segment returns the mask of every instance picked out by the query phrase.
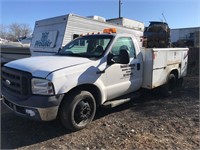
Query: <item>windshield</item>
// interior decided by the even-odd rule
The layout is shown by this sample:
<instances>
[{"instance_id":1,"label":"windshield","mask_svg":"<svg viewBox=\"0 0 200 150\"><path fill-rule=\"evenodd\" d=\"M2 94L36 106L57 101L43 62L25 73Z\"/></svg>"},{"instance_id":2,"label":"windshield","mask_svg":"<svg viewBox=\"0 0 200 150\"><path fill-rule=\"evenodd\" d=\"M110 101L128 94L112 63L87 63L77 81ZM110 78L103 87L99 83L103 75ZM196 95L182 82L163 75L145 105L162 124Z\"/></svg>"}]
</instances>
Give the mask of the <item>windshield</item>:
<instances>
[{"instance_id":1,"label":"windshield","mask_svg":"<svg viewBox=\"0 0 200 150\"><path fill-rule=\"evenodd\" d=\"M65 46L60 50L58 54L60 55L69 56L81 57L92 58L96 58L96 59L101 57L104 53L107 48L113 37L112 35L89 35L91 36L86 36L80 37L72 41Z\"/></svg>"}]
</instances>

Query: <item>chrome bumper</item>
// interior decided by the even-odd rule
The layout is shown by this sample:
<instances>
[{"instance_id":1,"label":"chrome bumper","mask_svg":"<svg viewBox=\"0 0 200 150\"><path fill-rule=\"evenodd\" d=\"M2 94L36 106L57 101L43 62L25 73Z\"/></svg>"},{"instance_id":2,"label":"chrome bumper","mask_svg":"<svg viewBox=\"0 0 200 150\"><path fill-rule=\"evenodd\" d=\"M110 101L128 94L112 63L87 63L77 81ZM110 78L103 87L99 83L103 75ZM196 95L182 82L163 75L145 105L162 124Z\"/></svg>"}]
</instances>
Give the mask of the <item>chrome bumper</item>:
<instances>
[{"instance_id":1,"label":"chrome bumper","mask_svg":"<svg viewBox=\"0 0 200 150\"><path fill-rule=\"evenodd\" d=\"M56 106L44 108L40 108L32 107L22 106L9 101L3 97L3 103L11 110L16 114L20 116L21 116L35 120L48 121L50 121L56 119L58 111L59 106Z\"/></svg>"}]
</instances>

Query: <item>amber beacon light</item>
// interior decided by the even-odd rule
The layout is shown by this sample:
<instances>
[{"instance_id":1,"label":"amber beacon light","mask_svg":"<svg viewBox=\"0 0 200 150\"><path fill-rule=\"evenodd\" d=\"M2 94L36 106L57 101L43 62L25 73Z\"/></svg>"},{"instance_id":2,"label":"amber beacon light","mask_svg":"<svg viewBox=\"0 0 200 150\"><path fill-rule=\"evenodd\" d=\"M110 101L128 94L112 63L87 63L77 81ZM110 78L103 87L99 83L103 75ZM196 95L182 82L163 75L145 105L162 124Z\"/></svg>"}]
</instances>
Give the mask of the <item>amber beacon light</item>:
<instances>
[{"instance_id":1,"label":"amber beacon light","mask_svg":"<svg viewBox=\"0 0 200 150\"><path fill-rule=\"evenodd\" d=\"M104 29L103 32L104 33L116 33L117 32L116 28L106 28L108 29Z\"/></svg>"}]
</instances>

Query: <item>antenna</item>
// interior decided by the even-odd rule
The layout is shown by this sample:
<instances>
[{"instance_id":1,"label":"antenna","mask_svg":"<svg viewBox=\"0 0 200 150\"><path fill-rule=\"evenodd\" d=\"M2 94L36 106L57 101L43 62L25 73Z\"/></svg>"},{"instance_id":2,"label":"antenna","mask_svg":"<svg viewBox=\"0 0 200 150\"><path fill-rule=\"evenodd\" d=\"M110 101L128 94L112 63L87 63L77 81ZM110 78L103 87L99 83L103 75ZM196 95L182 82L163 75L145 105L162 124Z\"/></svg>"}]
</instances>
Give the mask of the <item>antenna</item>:
<instances>
[{"instance_id":1,"label":"antenna","mask_svg":"<svg viewBox=\"0 0 200 150\"><path fill-rule=\"evenodd\" d=\"M164 15L164 13L162 13L162 15L166 23L167 23L167 21Z\"/></svg>"},{"instance_id":2,"label":"antenna","mask_svg":"<svg viewBox=\"0 0 200 150\"><path fill-rule=\"evenodd\" d=\"M121 7L122 3L121 0L119 0L119 18L121 18Z\"/></svg>"}]
</instances>

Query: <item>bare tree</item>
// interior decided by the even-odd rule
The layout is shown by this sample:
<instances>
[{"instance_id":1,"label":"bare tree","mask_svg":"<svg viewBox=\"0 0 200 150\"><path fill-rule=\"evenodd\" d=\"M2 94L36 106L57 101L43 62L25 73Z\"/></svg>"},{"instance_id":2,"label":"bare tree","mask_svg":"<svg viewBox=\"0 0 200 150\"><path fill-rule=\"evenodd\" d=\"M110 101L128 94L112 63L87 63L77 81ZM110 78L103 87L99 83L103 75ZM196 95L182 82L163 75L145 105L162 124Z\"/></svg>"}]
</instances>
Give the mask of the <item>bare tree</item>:
<instances>
[{"instance_id":1,"label":"bare tree","mask_svg":"<svg viewBox=\"0 0 200 150\"><path fill-rule=\"evenodd\" d=\"M21 33L21 29L20 24L16 23L14 23L10 25L9 28L9 35L10 33L13 37L11 38L14 38L10 40L17 41L20 37Z\"/></svg>"},{"instance_id":2,"label":"bare tree","mask_svg":"<svg viewBox=\"0 0 200 150\"><path fill-rule=\"evenodd\" d=\"M23 24L19 25L21 26L21 35L19 36L23 37L26 37L31 34L32 30L30 26L27 24Z\"/></svg>"},{"instance_id":3,"label":"bare tree","mask_svg":"<svg viewBox=\"0 0 200 150\"><path fill-rule=\"evenodd\" d=\"M7 39L8 31L8 26L1 24L0 25L0 37L4 39Z\"/></svg>"},{"instance_id":4,"label":"bare tree","mask_svg":"<svg viewBox=\"0 0 200 150\"><path fill-rule=\"evenodd\" d=\"M32 33L32 29L31 28L28 24L24 24L12 23L12 24L7 26L2 24L0 26L0 37L6 39L10 40L11 41L17 41L22 38L24 38L28 36Z\"/></svg>"}]
</instances>

